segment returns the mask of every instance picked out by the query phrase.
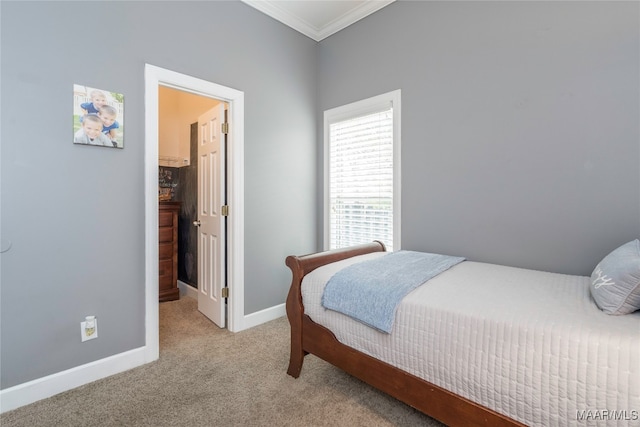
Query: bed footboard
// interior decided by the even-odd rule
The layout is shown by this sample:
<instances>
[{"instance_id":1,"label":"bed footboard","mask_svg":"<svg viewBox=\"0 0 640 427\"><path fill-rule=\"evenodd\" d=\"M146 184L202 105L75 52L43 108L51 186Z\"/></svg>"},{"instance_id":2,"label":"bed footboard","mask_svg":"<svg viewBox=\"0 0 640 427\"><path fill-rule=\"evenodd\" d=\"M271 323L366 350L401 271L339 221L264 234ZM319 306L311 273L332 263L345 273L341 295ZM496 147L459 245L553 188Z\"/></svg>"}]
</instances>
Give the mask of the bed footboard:
<instances>
[{"instance_id":1,"label":"bed footboard","mask_svg":"<svg viewBox=\"0 0 640 427\"><path fill-rule=\"evenodd\" d=\"M525 427L524 425L437 386L360 352L339 342L330 330L314 322L305 314L301 291L301 284L305 275L321 266L355 256L386 250L383 243L376 241L371 243L352 247L300 256L290 256L286 258L286 264L291 270L293 275L291 287L286 302L286 310L291 329L291 347L290 360L287 373L295 378L300 376L305 354L313 354L361 380L430 416L450 426L482 426L486 427L513 426Z\"/></svg>"},{"instance_id":2,"label":"bed footboard","mask_svg":"<svg viewBox=\"0 0 640 427\"><path fill-rule=\"evenodd\" d=\"M386 251L383 242L375 241L374 242L351 247L298 256L287 256L286 265L292 270L292 284L286 302L286 310L291 329L291 346L290 361L287 373L296 379L300 374L304 357L307 353L303 348L303 325L304 307L302 302L301 287L302 280L306 274L321 266L355 256L375 252Z\"/></svg>"}]
</instances>

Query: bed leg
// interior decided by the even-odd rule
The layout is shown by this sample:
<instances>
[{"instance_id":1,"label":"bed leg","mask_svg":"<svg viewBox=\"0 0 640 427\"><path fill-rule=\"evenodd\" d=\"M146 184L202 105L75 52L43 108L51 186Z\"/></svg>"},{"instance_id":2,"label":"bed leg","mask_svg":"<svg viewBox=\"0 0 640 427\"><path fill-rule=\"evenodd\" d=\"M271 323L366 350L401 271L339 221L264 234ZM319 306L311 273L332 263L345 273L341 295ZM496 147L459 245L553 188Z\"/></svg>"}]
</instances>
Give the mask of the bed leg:
<instances>
[{"instance_id":1,"label":"bed leg","mask_svg":"<svg viewBox=\"0 0 640 427\"><path fill-rule=\"evenodd\" d=\"M288 256L286 259L286 265L292 270L292 283L286 301L286 313L289 321L291 337L290 358L287 374L295 378L299 377L302 368L304 356L309 353L303 350L303 337L304 307L302 302L301 287L302 280L306 273L301 263L301 258L294 256Z\"/></svg>"},{"instance_id":2,"label":"bed leg","mask_svg":"<svg viewBox=\"0 0 640 427\"><path fill-rule=\"evenodd\" d=\"M292 348L290 356L289 366L288 367L287 374L295 378L298 378L300 374L306 352L301 351L296 351Z\"/></svg>"},{"instance_id":3,"label":"bed leg","mask_svg":"<svg viewBox=\"0 0 640 427\"><path fill-rule=\"evenodd\" d=\"M295 317L295 321L291 322L291 334L290 357L289 365L287 373L294 378L298 378L302 368L304 357L307 353L302 348L302 331L301 320L299 317Z\"/></svg>"}]
</instances>

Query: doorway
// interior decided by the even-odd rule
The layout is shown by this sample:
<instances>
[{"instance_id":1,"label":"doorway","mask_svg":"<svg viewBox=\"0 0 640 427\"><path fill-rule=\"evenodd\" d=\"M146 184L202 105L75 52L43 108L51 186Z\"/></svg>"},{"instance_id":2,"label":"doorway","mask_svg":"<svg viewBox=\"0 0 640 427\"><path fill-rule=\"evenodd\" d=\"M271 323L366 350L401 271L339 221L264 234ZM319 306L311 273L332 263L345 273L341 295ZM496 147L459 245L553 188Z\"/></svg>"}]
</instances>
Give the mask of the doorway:
<instances>
[{"instance_id":1,"label":"doorway","mask_svg":"<svg viewBox=\"0 0 640 427\"><path fill-rule=\"evenodd\" d=\"M228 104L220 100L186 92L165 86L159 86L159 199L161 208L177 210L177 258L168 257L168 252L161 249L168 243L160 243L161 261L160 302L178 298L179 293L198 300L197 309L220 328L226 328L226 269L227 265L226 218L222 208L227 206L226 191L226 172L228 136L226 130L227 126ZM177 264L174 280L167 282L168 264Z\"/></svg>"},{"instance_id":2,"label":"doorway","mask_svg":"<svg viewBox=\"0 0 640 427\"><path fill-rule=\"evenodd\" d=\"M145 336L148 360L158 359L159 349L158 293L158 178L159 156L158 150L159 102L158 92L161 86L173 88L182 91L226 102L229 108L228 114L230 143L227 154L227 200L229 207L227 219L227 240L228 244L227 259L227 281L229 289L227 327L232 333L245 329L244 322L244 137L244 93L240 91L200 79L147 64L145 68L145 256Z\"/></svg>"}]
</instances>

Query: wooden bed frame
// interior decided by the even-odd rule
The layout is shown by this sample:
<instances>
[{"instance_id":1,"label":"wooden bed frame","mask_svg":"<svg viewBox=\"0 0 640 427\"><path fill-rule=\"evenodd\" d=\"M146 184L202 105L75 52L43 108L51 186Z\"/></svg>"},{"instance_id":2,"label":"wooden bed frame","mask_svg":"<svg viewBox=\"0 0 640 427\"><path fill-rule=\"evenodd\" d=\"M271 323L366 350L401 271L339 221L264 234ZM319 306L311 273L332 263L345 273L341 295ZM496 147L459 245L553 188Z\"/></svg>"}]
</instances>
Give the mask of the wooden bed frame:
<instances>
[{"instance_id":1,"label":"wooden bed frame","mask_svg":"<svg viewBox=\"0 0 640 427\"><path fill-rule=\"evenodd\" d=\"M291 270L293 275L291 287L286 302L286 310L291 328L291 346L290 361L287 373L295 378L299 377L305 355L310 353L334 365L338 368L449 426L525 426L520 423L464 398L345 345L339 342L330 330L314 322L305 314L301 292L301 285L303 277L320 266L362 254L385 251L384 243L376 241L371 243L301 256L290 256L286 258L286 264Z\"/></svg>"}]
</instances>

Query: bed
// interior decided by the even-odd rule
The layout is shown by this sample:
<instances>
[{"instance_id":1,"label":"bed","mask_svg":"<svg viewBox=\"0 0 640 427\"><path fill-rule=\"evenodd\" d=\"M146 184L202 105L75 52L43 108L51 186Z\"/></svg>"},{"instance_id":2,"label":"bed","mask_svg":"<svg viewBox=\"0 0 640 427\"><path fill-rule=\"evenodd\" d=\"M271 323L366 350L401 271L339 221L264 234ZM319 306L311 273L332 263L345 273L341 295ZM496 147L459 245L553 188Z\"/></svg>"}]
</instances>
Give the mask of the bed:
<instances>
[{"instance_id":1,"label":"bed","mask_svg":"<svg viewBox=\"0 0 640 427\"><path fill-rule=\"evenodd\" d=\"M634 308L640 303L640 255L638 240L633 245L632 275L624 278L629 289L626 312L611 314L602 310L610 295L595 304L591 278L544 272L463 260L408 293L397 307L392 329L386 333L336 311L324 307L322 303L324 289L332 276L348 267L386 255L384 244L377 242L301 256L287 256L286 265L292 270L292 282L285 307L291 328L291 352L287 374L299 378L305 355L312 354L447 425L474 426L617 426L640 425L640 312ZM611 278L600 271L600 278Z\"/></svg>"}]
</instances>

